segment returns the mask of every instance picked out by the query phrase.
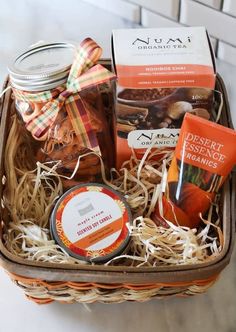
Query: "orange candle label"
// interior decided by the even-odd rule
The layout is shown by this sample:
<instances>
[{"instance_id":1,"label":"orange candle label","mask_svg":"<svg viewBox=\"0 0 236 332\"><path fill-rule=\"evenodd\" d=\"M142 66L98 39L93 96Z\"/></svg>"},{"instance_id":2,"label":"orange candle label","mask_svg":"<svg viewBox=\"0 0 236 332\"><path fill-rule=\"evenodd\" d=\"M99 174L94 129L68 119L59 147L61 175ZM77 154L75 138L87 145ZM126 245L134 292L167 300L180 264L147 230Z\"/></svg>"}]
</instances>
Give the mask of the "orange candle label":
<instances>
[{"instance_id":1,"label":"orange candle label","mask_svg":"<svg viewBox=\"0 0 236 332\"><path fill-rule=\"evenodd\" d=\"M130 222L131 216L128 205L122 196L111 188L98 184L87 184L73 188L64 194L55 207L52 219L52 228L53 234L58 243L70 254L80 259L99 261L105 261L112 257L126 247L129 237L129 231L127 226Z\"/></svg>"}]
</instances>

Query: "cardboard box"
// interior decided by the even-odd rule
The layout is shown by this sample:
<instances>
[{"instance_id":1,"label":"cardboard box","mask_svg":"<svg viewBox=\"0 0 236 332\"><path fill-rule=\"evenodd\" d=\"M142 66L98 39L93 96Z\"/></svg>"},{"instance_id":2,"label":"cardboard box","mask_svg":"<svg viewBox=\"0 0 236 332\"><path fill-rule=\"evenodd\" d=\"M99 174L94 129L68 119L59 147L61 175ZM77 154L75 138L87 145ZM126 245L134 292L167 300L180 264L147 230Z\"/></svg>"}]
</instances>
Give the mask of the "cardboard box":
<instances>
[{"instance_id":1,"label":"cardboard box","mask_svg":"<svg viewBox=\"0 0 236 332\"><path fill-rule=\"evenodd\" d=\"M212 90L215 86L215 78L216 74L214 57L207 32L204 27L183 27L179 28L143 29L128 29L114 30L112 38L113 65L118 78L116 96L116 132L117 164L118 168L124 160L129 159L132 147L140 157L150 145L154 143L157 147L174 147L177 142L179 130L185 113L189 112L214 121L213 98Z\"/></svg>"}]
</instances>

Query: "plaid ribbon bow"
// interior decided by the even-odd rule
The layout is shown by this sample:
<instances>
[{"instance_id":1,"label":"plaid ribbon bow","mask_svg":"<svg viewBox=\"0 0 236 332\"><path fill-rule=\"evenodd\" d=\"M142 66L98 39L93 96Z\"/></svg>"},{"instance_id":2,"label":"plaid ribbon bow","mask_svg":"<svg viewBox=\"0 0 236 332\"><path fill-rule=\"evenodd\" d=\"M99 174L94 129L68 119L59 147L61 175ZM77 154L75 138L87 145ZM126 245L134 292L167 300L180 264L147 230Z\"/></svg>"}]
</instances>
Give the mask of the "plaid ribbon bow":
<instances>
[{"instance_id":1,"label":"plaid ribbon bow","mask_svg":"<svg viewBox=\"0 0 236 332\"><path fill-rule=\"evenodd\" d=\"M37 93L30 93L18 90L19 89L13 89L16 99L27 102L44 103L44 106L34 115L29 119L23 116L26 126L36 140L46 140L49 129L54 123L60 109L64 106L68 114L75 132L81 145L100 153L100 150L97 139L96 134L92 128L86 107L82 99L79 95L80 91L86 88L92 87L110 80L114 79L115 75L101 65L96 63L101 56L102 50L92 39L86 38L80 45L77 50L75 59L72 65L67 82L65 85L49 91L45 91Z\"/></svg>"}]
</instances>

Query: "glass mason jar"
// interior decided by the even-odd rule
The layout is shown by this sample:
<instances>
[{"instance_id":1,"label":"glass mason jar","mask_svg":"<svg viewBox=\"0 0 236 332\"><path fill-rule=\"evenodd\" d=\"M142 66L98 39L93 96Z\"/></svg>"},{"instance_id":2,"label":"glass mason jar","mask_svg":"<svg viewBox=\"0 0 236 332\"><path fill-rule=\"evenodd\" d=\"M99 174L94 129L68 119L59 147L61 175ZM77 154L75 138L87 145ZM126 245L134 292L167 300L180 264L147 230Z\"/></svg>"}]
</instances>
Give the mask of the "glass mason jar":
<instances>
[{"instance_id":1,"label":"glass mason jar","mask_svg":"<svg viewBox=\"0 0 236 332\"><path fill-rule=\"evenodd\" d=\"M42 108L50 101L46 97L49 92L57 98L66 84L73 60L75 56L76 48L74 44L70 43L58 42L59 43L41 44L29 49L15 58L12 64L9 68L10 80L15 98L15 103L19 118L28 130L32 127L31 122L42 112ZM61 161L58 165L57 172L63 176L62 181L65 189L81 182L99 182L101 179L101 162L99 157L95 154L88 154L92 151L88 146L82 145L77 133L75 133L72 123L64 104L60 109L54 120L50 122L49 128L37 138L32 133L32 142L37 148L35 154L35 161L45 162L54 161ZM112 83L109 82L96 85L92 87L82 90L79 95L86 107L88 117L93 133L96 137L102 159L107 170L114 166L114 154L112 94ZM80 160L79 167L72 179L69 179L73 173L78 162L79 157L84 155Z\"/></svg>"}]
</instances>

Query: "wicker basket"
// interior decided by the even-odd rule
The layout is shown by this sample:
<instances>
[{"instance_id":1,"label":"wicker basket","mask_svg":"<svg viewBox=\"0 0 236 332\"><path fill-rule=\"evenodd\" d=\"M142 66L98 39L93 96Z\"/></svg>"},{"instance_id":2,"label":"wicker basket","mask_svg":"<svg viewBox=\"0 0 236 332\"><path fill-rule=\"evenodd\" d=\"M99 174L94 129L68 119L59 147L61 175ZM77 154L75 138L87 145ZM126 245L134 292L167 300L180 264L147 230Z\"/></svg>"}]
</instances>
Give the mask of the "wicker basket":
<instances>
[{"instance_id":1,"label":"wicker basket","mask_svg":"<svg viewBox=\"0 0 236 332\"><path fill-rule=\"evenodd\" d=\"M29 299L41 304L56 301L67 303L77 302L86 303L99 302L110 303L127 301L146 301L152 298L160 298L170 296L187 296L205 292L217 279L220 273L229 262L232 252L234 236L235 196L235 183L233 174L225 184L221 196L221 214L224 238L224 247L220 254L211 262L189 266L149 267L133 267L90 265L80 265L58 264L26 261L8 252L2 241L2 225L0 225L0 262L3 268L8 272L10 277L18 286L22 288ZM0 153L1 163L0 173L1 179L4 173L3 162L4 149L8 130L12 100L11 95L11 90L8 90L0 101L1 129ZM222 117L222 124L231 126L229 106L226 92L223 81L218 74L216 89L223 93L224 103ZM1 214L1 220L5 220L3 208ZM2 198L2 187L0 193Z\"/></svg>"}]
</instances>

